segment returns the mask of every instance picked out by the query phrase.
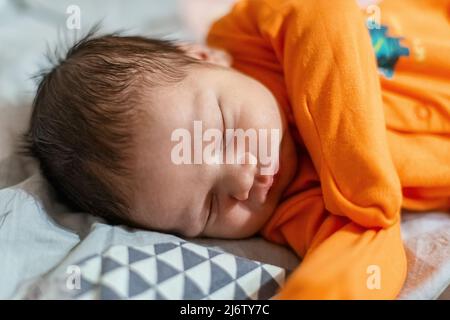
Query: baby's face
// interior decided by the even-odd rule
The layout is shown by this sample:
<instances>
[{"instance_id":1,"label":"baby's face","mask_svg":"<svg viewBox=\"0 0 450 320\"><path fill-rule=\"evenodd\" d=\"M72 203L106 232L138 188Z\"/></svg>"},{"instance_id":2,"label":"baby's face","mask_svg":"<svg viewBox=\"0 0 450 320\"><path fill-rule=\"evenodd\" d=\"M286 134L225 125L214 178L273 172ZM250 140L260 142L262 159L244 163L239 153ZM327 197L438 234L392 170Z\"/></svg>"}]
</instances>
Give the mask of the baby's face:
<instances>
[{"instance_id":1,"label":"baby's face","mask_svg":"<svg viewBox=\"0 0 450 320\"><path fill-rule=\"evenodd\" d=\"M178 84L149 89L149 97L147 109L149 116L144 126L140 127L137 142L137 163L135 168L138 182L132 220L144 228L175 233L189 237L199 236L225 238L241 238L253 235L268 221L283 193L295 173L296 163L295 147L286 127L286 122L271 92L260 83L230 68L202 64L190 67L186 78ZM242 139L237 129L241 129L248 134L246 139Z\"/></svg>"}]
</instances>

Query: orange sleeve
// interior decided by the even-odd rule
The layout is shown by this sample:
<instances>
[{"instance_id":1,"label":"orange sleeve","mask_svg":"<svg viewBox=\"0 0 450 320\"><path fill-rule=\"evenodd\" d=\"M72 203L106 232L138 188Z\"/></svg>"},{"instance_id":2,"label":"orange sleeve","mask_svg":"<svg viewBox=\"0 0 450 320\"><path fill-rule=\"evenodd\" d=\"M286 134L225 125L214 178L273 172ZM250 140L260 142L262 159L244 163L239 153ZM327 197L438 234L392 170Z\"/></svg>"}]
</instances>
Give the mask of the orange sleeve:
<instances>
[{"instance_id":1,"label":"orange sleeve","mask_svg":"<svg viewBox=\"0 0 450 320\"><path fill-rule=\"evenodd\" d=\"M321 187L315 187L299 193L292 196L278 208L274 218L263 231L263 235L270 240L289 244L303 259L299 267L294 270L277 297L279 299L393 299L399 294L406 277L406 257L401 237L399 221L386 228L365 228L347 218L332 214L325 207Z\"/></svg>"},{"instance_id":2,"label":"orange sleeve","mask_svg":"<svg viewBox=\"0 0 450 320\"><path fill-rule=\"evenodd\" d=\"M249 0L239 2L230 13L213 25L208 40L210 44L224 48L232 54L238 66L249 65L260 69L272 66L275 58L282 69L286 90L297 128L302 137L321 186L297 194L281 205L263 232L267 238L282 243L287 243L304 258L300 267L293 273L279 297L284 298L394 298L399 291L406 275L406 260L400 234L401 185L388 148L380 87L374 53L359 9L354 1L346 0L326 1ZM381 288L369 288L366 281L373 266L381 272Z\"/></svg>"}]
</instances>

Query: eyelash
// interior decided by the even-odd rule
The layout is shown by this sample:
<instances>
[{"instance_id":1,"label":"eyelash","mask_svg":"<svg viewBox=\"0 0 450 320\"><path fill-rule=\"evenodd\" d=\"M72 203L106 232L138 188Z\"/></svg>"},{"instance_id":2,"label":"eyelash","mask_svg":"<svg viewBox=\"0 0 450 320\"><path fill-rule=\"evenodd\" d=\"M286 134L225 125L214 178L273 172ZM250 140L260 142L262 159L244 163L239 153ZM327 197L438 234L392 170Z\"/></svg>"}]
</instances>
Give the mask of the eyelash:
<instances>
[{"instance_id":1,"label":"eyelash","mask_svg":"<svg viewBox=\"0 0 450 320\"><path fill-rule=\"evenodd\" d=\"M209 221L210 215L211 217L214 201L214 194L212 194L210 198L211 198L210 203L208 218Z\"/></svg>"},{"instance_id":2,"label":"eyelash","mask_svg":"<svg viewBox=\"0 0 450 320\"><path fill-rule=\"evenodd\" d=\"M222 145L224 149L226 145L226 127L225 118L223 113L222 108L220 101L218 101L218 105L219 111L221 115L222 120L223 130ZM209 212L207 220L208 221L212 213L215 197L215 195L211 193L210 200Z\"/></svg>"},{"instance_id":3,"label":"eyelash","mask_svg":"<svg viewBox=\"0 0 450 320\"><path fill-rule=\"evenodd\" d=\"M220 114L221 114L223 129L222 145L224 149L225 148L227 144L226 137L226 126L225 119L220 102L218 103Z\"/></svg>"}]
</instances>

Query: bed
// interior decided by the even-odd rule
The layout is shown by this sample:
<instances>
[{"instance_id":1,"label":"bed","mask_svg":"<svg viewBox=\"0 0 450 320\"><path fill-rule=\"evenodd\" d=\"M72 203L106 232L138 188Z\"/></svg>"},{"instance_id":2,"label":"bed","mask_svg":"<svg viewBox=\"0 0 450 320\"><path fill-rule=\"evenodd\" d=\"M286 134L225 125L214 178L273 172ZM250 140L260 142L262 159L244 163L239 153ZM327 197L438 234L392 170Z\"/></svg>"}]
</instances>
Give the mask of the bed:
<instances>
[{"instance_id":1,"label":"bed","mask_svg":"<svg viewBox=\"0 0 450 320\"><path fill-rule=\"evenodd\" d=\"M81 13L81 30L67 31L64 27L68 16L67 9L72 1L16 1L0 0L0 118L0 299L271 299L291 272L301 261L287 248L270 243L259 237L238 241L207 239L184 239L166 234L109 225L102 220L83 213L70 212L65 205L56 200L52 189L42 177L34 160L19 155L16 151L19 138L26 128L35 86L30 77L46 64L43 58L47 42L51 48L56 43L70 43L98 20L103 19L103 31L125 29L129 32L161 37L194 41L202 39L208 22L226 10L233 0L220 0L214 5L202 0L157 1L134 0L132 4L114 0L92 2L85 0L76 1ZM408 258L408 278L398 299L434 299L448 297L445 291L450 282L450 216L444 212L422 213L403 212L402 233ZM196 13L194 20L191 11Z\"/></svg>"}]
</instances>

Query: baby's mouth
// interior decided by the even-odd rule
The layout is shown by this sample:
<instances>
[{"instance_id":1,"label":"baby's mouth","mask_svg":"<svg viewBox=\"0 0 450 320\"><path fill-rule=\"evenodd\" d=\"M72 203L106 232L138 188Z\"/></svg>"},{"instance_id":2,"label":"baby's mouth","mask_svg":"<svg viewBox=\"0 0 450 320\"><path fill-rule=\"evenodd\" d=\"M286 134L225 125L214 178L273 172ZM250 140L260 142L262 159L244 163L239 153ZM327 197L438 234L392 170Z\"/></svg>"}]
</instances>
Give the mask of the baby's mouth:
<instances>
[{"instance_id":1,"label":"baby's mouth","mask_svg":"<svg viewBox=\"0 0 450 320\"><path fill-rule=\"evenodd\" d=\"M262 186L263 187L269 187L272 185L274 176L272 175L258 175L256 176L255 177L255 182Z\"/></svg>"}]
</instances>

